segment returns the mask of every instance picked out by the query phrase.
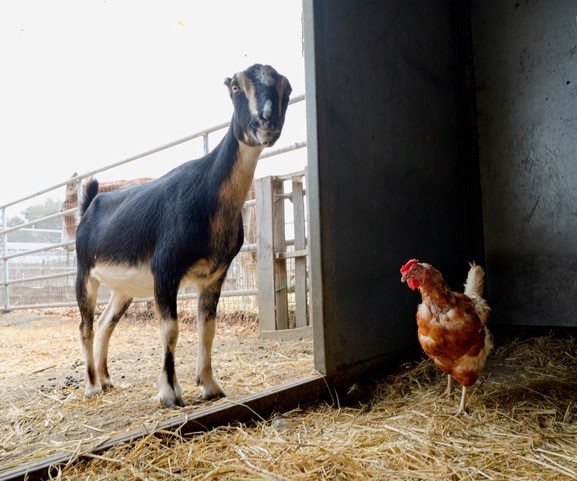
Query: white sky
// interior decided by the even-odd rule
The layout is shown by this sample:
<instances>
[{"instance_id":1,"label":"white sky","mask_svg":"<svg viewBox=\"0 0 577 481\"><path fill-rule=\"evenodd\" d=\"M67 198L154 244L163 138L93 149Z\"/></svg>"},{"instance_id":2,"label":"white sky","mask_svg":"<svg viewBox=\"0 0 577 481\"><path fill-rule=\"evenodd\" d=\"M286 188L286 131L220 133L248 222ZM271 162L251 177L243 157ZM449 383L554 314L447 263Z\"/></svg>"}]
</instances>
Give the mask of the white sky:
<instances>
[{"instance_id":1,"label":"white sky","mask_svg":"<svg viewBox=\"0 0 577 481\"><path fill-rule=\"evenodd\" d=\"M194 1L136 1L21 0L0 3L0 206L65 180L75 171L83 173L159 146L230 119L232 108L223 80L254 63L268 63L290 79L294 95L304 94L304 63L301 33L302 0ZM158 154L117 172L102 175L104 179L162 175L176 164L200 156L200 145L188 143L170 153ZM306 138L304 107L302 103L288 112L284 133L274 148ZM288 165L275 165L273 159L260 160L257 176L289 172L301 169L306 153L303 148ZM63 188L50 194L51 198L63 198Z\"/></svg>"}]
</instances>

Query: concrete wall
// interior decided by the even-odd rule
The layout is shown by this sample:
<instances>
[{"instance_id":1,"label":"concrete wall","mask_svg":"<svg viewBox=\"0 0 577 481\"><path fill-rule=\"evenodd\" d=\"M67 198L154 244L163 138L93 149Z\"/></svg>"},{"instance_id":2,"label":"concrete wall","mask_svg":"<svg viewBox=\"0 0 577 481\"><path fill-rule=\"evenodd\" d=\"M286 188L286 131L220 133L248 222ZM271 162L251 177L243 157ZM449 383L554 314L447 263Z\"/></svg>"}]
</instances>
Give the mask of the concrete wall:
<instances>
[{"instance_id":1,"label":"concrete wall","mask_svg":"<svg viewBox=\"0 0 577 481\"><path fill-rule=\"evenodd\" d=\"M485 242L489 282L489 297L493 312L493 322L548 326L577 325L577 3L573 0L474 0L472 9L477 93L479 150L482 178Z\"/></svg>"},{"instance_id":2,"label":"concrete wall","mask_svg":"<svg viewBox=\"0 0 577 481\"><path fill-rule=\"evenodd\" d=\"M435 264L455 288L462 287L470 259L482 262L482 235L476 158L472 155L470 106L466 100L467 50L461 2L431 1L306 0L305 9L309 182L313 310L317 369L332 375L344 367L383 361L416 344L415 311L421 297L400 282L399 267L412 256Z\"/></svg>"}]
</instances>

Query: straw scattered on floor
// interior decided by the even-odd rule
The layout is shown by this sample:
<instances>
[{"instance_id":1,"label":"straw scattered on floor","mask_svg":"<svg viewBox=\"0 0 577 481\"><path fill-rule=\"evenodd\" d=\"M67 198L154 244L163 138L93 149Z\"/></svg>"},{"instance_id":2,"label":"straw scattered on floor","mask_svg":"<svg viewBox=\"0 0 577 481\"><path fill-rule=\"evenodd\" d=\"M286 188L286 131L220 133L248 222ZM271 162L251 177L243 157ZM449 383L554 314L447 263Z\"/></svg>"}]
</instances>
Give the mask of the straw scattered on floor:
<instances>
[{"instance_id":1,"label":"straw scattered on floor","mask_svg":"<svg viewBox=\"0 0 577 481\"><path fill-rule=\"evenodd\" d=\"M249 425L231 425L186 438L177 435L151 436L138 442L117 447L101 455L92 455L52 473L53 478L70 480L139 479L235 480L242 479L291 480L509 480L568 480L577 478L577 340L541 337L514 341L498 349L488 363L483 380L475 387L470 399L470 418L454 418L458 398L450 400L442 397L446 378L428 361L410 363L401 367L398 373L369 386L353 386L350 393L333 406L322 404L300 409Z\"/></svg>"},{"instance_id":2,"label":"straw scattered on floor","mask_svg":"<svg viewBox=\"0 0 577 481\"><path fill-rule=\"evenodd\" d=\"M184 438L176 433L162 433L94 455L83 455L68 466L52 470L52 479L81 480L161 480L165 479L212 480L265 479L318 480L568 480L577 478L577 340L548 337L515 340L498 348L490 357L482 378L472 391L469 404L470 418L454 418L460 392L451 401L443 396L446 379L427 359L402 365L398 372L375 383L355 385L332 405L309 406L248 425L234 424ZM192 322L183 322L177 357L178 369L187 405L183 410L161 410L154 400L160 353L156 322L122 322L112 339L110 367L117 389L87 401L82 394L82 373L76 323L56 315L32 315L20 325L20 318L0 317L0 395L5 404L0 412L0 470L56 452L83 452L84 445L169 417L213 405L199 401L194 379L196 339ZM215 345L215 364L218 376L232 399L314 373L311 341L284 342L259 340L254 319L247 318L234 323L232 318L220 322Z\"/></svg>"},{"instance_id":3,"label":"straw scattered on floor","mask_svg":"<svg viewBox=\"0 0 577 481\"><path fill-rule=\"evenodd\" d=\"M148 322L136 321L120 322L111 340L109 367L116 389L91 399L86 399L83 392L84 382L76 314L23 312L0 316L0 397L4 404L0 412L0 471L50 454L72 452L131 430L153 425L162 420L215 405L223 400L203 402L195 382L197 338L193 320L185 318L180 324L180 336L176 359L176 368L184 394L185 408L161 409L156 398L156 383L162 357L157 323L152 319ZM277 385L314 374L312 340L264 341L259 339L256 316L243 313L231 313L219 319L213 359L215 374L231 399L258 392Z\"/></svg>"}]
</instances>

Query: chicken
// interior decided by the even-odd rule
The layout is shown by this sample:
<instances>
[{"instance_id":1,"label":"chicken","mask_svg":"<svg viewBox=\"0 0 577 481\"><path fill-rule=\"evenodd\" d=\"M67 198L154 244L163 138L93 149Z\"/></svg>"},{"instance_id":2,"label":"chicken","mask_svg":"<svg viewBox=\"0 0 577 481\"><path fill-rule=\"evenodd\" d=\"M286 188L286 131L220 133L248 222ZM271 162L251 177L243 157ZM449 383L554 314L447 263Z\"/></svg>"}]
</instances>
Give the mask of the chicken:
<instances>
[{"instance_id":1,"label":"chicken","mask_svg":"<svg viewBox=\"0 0 577 481\"><path fill-rule=\"evenodd\" d=\"M411 289L419 289L422 299L417 311L418 339L424 351L448 377L447 395L451 396L453 391L453 377L462 385L462 395L460 405L456 415L461 416L467 413L466 409L467 391L477 380L488 356L493 346L492 337L486 326L490 309L487 303L482 297L484 282L484 271L480 266L471 263L463 293L451 291L440 272L429 264L411 258L401 269L401 281L406 282Z\"/></svg>"}]
</instances>

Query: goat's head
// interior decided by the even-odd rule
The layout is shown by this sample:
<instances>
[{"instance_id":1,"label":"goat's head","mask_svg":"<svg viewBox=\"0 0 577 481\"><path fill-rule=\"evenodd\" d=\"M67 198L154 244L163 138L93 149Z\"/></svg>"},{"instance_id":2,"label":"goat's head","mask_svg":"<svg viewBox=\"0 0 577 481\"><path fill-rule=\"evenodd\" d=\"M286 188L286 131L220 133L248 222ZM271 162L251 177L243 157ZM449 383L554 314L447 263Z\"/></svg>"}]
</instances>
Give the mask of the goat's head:
<instances>
[{"instance_id":1,"label":"goat's head","mask_svg":"<svg viewBox=\"0 0 577 481\"><path fill-rule=\"evenodd\" d=\"M287 106L292 89L287 78L281 75L273 68L267 65L256 64L243 71L237 73L231 78L225 79L235 110L233 118L233 130L237 139L250 146L271 146L279 139L284 123Z\"/></svg>"}]
</instances>

